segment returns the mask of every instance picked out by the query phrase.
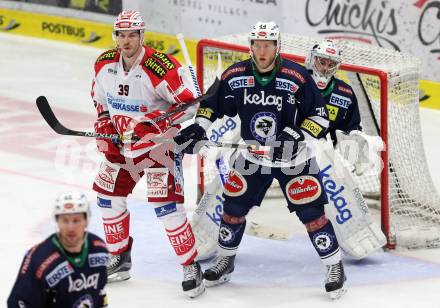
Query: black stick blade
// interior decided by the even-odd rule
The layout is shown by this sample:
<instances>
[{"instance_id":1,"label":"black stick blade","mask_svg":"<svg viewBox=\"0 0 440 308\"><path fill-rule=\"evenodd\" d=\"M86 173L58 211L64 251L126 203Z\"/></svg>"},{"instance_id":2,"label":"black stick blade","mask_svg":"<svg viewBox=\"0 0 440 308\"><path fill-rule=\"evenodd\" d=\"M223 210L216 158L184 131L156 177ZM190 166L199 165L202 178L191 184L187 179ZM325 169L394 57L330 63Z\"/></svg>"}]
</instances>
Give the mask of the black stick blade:
<instances>
[{"instance_id":1,"label":"black stick blade","mask_svg":"<svg viewBox=\"0 0 440 308\"><path fill-rule=\"evenodd\" d=\"M66 135L77 135L79 136L84 135L80 132L75 131L67 128L60 123L53 112L46 97L44 96L40 96L36 99L36 103L39 110L41 114L45 120L52 129L59 134Z\"/></svg>"}]
</instances>

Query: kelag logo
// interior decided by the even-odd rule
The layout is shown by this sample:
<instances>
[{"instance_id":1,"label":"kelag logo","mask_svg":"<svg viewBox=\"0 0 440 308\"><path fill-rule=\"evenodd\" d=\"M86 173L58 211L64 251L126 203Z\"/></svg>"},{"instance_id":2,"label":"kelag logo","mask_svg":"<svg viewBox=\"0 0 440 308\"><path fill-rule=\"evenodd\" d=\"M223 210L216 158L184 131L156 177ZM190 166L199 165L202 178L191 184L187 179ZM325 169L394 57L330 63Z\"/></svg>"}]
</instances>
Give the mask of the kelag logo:
<instances>
[{"instance_id":1,"label":"kelag logo","mask_svg":"<svg viewBox=\"0 0 440 308\"><path fill-rule=\"evenodd\" d=\"M209 140L216 142L220 140L226 133L233 130L237 126L236 122L231 118L228 118L223 125L222 125L217 129L212 129L211 134L209 137Z\"/></svg>"},{"instance_id":2,"label":"kelag logo","mask_svg":"<svg viewBox=\"0 0 440 308\"><path fill-rule=\"evenodd\" d=\"M4 16L0 15L0 30L4 31L8 31L13 30L20 26L20 23L18 23L13 19L11 19L7 22L6 20L8 19Z\"/></svg>"},{"instance_id":3,"label":"kelag logo","mask_svg":"<svg viewBox=\"0 0 440 308\"><path fill-rule=\"evenodd\" d=\"M342 193L344 191L345 187L341 185L339 188L336 183L336 182L331 179L330 173L326 173L332 168L332 165L328 165L327 167L323 168L320 172L323 182L325 192L326 192L330 202L331 202L339 214L335 217L338 224L343 224L348 221L352 218L352 214L350 210L347 202Z\"/></svg>"}]
</instances>

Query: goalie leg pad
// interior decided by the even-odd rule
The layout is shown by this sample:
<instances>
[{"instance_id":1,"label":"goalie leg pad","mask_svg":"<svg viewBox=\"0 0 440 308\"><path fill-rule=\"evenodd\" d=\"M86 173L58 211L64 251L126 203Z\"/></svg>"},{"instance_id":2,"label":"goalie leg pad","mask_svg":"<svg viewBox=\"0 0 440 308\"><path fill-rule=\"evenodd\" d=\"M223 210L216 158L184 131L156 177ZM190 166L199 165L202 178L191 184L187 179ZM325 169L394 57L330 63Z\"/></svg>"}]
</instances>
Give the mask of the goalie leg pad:
<instances>
[{"instance_id":1,"label":"goalie leg pad","mask_svg":"<svg viewBox=\"0 0 440 308\"><path fill-rule=\"evenodd\" d=\"M177 204L173 202L161 202L159 203L154 203L154 207L156 215L164 224L165 230L171 244L176 254L181 260L181 264L185 266L191 264L197 256L197 251L195 245L195 237L190 224L187 218L183 204Z\"/></svg>"},{"instance_id":2,"label":"goalie leg pad","mask_svg":"<svg viewBox=\"0 0 440 308\"><path fill-rule=\"evenodd\" d=\"M379 226L374 220L369 212L367 205L351 173L346 167L342 157L338 153L334 151L332 144L328 142L319 142L318 145L321 148L319 161L321 166L321 175L323 179L325 190L328 195L329 203L325 205L325 209L326 215L331 222L335 230L340 245L343 250L352 257L358 259L362 259L377 250L386 244L386 239Z\"/></svg>"},{"instance_id":3,"label":"goalie leg pad","mask_svg":"<svg viewBox=\"0 0 440 308\"><path fill-rule=\"evenodd\" d=\"M330 265L338 263L341 258L339 246L332 224L326 217L324 212L324 208L321 204L321 206L308 207L296 212L297 215L306 227L311 241L314 247L321 259L324 265Z\"/></svg>"},{"instance_id":4,"label":"goalie leg pad","mask_svg":"<svg viewBox=\"0 0 440 308\"><path fill-rule=\"evenodd\" d=\"M246 225L246 220L244 216L237 217L224 213L221 222L219 230L219 236L218 240L219 246L219 254L222 256L232 256L236 254L244 233Z\"/></svg>"}]
</instances>

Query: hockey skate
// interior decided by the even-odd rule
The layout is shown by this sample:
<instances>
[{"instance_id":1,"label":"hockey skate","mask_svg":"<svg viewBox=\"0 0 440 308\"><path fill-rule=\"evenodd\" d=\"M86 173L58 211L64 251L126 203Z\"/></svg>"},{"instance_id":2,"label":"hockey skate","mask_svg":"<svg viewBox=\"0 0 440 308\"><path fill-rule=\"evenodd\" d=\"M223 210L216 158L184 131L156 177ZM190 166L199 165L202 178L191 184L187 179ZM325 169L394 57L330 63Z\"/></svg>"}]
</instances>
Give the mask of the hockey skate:
<instances>
[{"instance_id":1,"label":"hockey skate","mask_svg":"<svg viewBox=\"0 0 440 308\"><path fill-rule=\"evenodd\" d=\"M131 245L129 245L129 249L119 254L115 255L111 255L107 269L108 283L116 282L120 281L127 280L131 277L130 274L130 270L132 265L131 258Z\"/></svg>"},{"instance_id":2,"label":"hockey skate","mask_svg":"<svg viewBox=\"0 0 440 308\"><path fill-rule=\"evenodd\" d=\"M184 279L182 283L182 287L185 295L186 295L190 298L194 298L202 294L205 290L205 286L203 282L203 275L201 267L198 262L194 262L189 265L183 267L184 275Z\"/></svg>"},{"instance_id":3,"label":"hockey skate","mask_svg":"<svg viewBox=\"0 0 440 308\"><path fill-rule=\"evenodd\" d=\"M339 299L342 295L346 293L346 288L344 288L344 282L346 281L346 277L344 271L343 265L341 261L333 265L327 265L327 277L325 283L325 288L331 299L336 300L334 299Z\"/></svg>"},{"instance_id":4,"label":"hockey skate","mask_svg":"<svg viewBox=\"0 0 440 308\"><path fill-rule=\"evenodd\" d=\"M217 257L215 265L208 269L204 272L203 277L205 281L206 286L209 287L215 286L223 283L229 281L231 277L231 273L234 271L234 267L235 255L231 256L219 256Z\"/></svg>"}]
</instances>

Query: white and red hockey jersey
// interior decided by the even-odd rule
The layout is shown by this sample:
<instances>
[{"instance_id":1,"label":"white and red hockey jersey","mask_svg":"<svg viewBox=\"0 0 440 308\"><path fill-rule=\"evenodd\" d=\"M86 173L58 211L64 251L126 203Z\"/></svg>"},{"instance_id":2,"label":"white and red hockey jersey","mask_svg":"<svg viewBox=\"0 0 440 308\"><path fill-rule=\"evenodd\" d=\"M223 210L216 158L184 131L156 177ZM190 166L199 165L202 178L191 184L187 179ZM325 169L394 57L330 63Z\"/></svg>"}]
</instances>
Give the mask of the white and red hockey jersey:
<instances>
[{"instance_id":1,"label":"white and red hockey jersey","mask_svg":"<svg viewBox=\"0 0 440 308\"><path fill-rule=\"evenodd\" d=\"M142 121L144 115L157 110L169 111L178 106L194 100L197 96L197 81L192 79L188 67L181 66L177 60L171 56L157 51L145 45L129 72L124 72L121 54L116 49L106 51L99 56L95 63L95 76L93 81L91 94L99 117L110 116L113 124L120 135L126 135L127 131L133 128L133 124ZM139 144L133 143L123 147L121 152L124 156L136 157L148 151L153 147L155 143ZM197 104L173 116L173 124L178 124L192 118L197 110Z\"/></svg>"}]
</instances>

